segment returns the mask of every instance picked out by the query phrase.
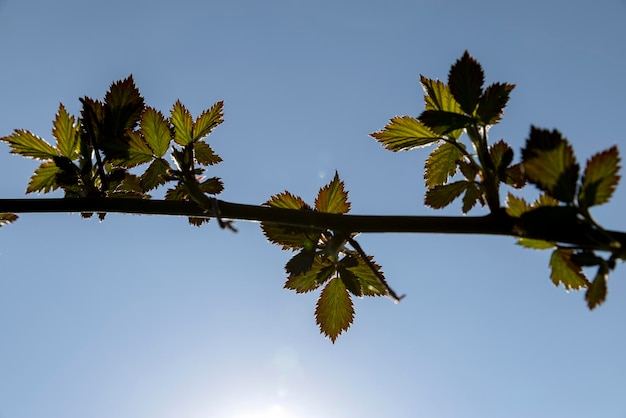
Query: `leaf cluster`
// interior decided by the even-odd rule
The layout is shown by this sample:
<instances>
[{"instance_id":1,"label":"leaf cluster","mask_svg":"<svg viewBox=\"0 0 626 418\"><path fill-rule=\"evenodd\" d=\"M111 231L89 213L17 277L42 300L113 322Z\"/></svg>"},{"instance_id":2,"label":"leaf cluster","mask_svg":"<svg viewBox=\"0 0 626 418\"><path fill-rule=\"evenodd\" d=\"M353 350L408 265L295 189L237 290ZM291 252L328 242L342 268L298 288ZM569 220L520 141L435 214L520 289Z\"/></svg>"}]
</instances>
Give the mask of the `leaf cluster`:
<instances>
[{"instance_id":1,"label":"leaf cluster","mask_svg":"<svg viewBox=\"0 0 626 418\"><path fill-rule=\"evenodd\" d=\"M353 297L374 296L388 296L393 298L394 294L387 284L382 272L371 256L367 256L356 242L353 235L335 231L265 223L261 223L262 230L269 241L295 253L284 266L288 277L283 287L299 293L307 293L322 287L315 309L315 318L321 332L334 342L341 333L349 328L354 319ZM301 198L286 191L273 196L263 204L271 207L338 214L346 214L350 209L347 190L336 172L333 180L319 190L313 206L309 205Z\"/></svg>"},{"instance_id":2,"label":"leaf cluster","mask_svg":"<svg viewBox=\"0 0 626 418\"><path fill-rule=\"evenodd\" d=\"M42 161L31 177L26 193L46 193L59 189L63 190L65 198L98 197L117 197L141 199L150 199L149 192L169 182L176 183L165 191L165 200L192 200L191 195L199 193L218 194L224 189L221 180L216 177L205 179L201 178L207 166L219 163L221 159L204 139L223 121L223 102L218 102L194 120L188 110L177 100L167 118L159 111L146 105L131 75L125 79L112 83L102 101L86 97L80 99L82 107L79 117L70 115L63 104L59 104L59 109L53 122L52 137L56 140L54 145L29 131L19 129L0 139L9 144L12 153ZM198 225L209 218L190 218L190 222ZM137 167L146 164L145 170L139 174Z\"/></svg>"}]
</instances>

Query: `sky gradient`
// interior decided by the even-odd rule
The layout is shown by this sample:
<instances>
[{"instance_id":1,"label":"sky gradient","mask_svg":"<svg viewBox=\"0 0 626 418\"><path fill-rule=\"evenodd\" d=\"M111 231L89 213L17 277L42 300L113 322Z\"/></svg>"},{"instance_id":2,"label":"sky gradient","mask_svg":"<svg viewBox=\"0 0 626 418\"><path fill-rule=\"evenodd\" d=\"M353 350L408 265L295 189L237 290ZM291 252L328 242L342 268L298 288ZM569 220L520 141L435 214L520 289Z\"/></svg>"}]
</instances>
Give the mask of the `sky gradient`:
<instances>
[{"instance_id":1,"label":"sky gradient","mask_svg":"<svg viewBox=\"0 0 626 418\"><path fill-rule=\"evenodd\" d=\"M287 253L266 242L257 224L237 222L238 234L220 230L214 222L201 228L189 227L185 218L108 215L105 221L62 215L23 215L17 223L0 230L0 418L295 418L626 417L625 267L620 265L612 275L606 304L589 313L582 294L557 288L549 280L548 252L526 250L507 237L389 234L361 236L360 243L381 265L393 289L408 296L397 306L387 299L356 299L356 322L334 345L319 334L313 315L317 292L300 296L282 289ZM61 101L71 113L79 112L79 96L102 98L110 83L132 74L148 105L167 113L178 98L196 115L220 100L225 100L225 123L213 132L208 142L224 161L207 174L222 177L226 188L220 199L257 205L286 189L310 202L337 170L350 194L353 214L459 215L460 205L436 212L423 206L423 163L428 150L388 153L369 136L395 115L418 115L424 109L419 75L446 80L450 65L467 50L483 65L488 83L498 81L516 84L502 122L491 131L491 140L506 139L518 154L532 125L559 130L573 143L579 162L624 140L626 4L623 0L495 2L431 1L181 1L112 0L105 2L71 0L45 1L0 0L0 137L23 127L51 141L51 122ZM8 147L0 144L0 197L21 198L37 163L8 154ZM609 229L626 230L624 188L619 188L610 203L592 212ZM470 215L487 214L478 207Z\"/></svg>"}]
</instances>

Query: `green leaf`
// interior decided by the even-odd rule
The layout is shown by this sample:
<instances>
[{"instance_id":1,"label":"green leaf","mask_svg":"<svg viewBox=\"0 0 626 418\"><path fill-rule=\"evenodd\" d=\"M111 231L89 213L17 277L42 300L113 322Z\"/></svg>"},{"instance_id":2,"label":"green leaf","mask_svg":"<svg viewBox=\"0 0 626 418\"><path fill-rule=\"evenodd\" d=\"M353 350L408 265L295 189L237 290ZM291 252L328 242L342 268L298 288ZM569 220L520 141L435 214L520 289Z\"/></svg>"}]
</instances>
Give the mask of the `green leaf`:
<instances>
[{"instance_id":1,"label":"green leaf","mask_svg":"<svg viewBox=\"0 0 626 418\"><path fill-rule=\"evenodd\" d=\"M555 247L555 243L553 242L536 239L525 238L521 238L517 240L517 244L526 248L541 250L547 249L551 249Z\"/></svg>"},{"instance_id":2,"label":"green leaf","mask_svg":"<svg viewBox=\"0 0 626 418\"><path fill-rule=\"evenodd\" d=\"M344 182L340 180L337 171L332 181L327 185L320 189L320 190L315 201L315 207L318 211L327 213L344 214L350 210L350 204L348 201L348 194L344 188Z\"/></svg>"},{"instance_id":3,"label":"green leaf","mask_svg":"<svg viewBox=\"0 0 626 418\"><path fill-rule=\"evenodd\" d=\"M426 185L429 188L439 185L445 184L450 177L454 176L457 171L457 162L463 155L458 147L448 142L445 142L435 149L426 160L424 177Z\"/></svg>"},{"instance_id":4,"label":"green leaf","mask_svg":"<svg viewBox=\"0 0 626 418\"><path fill-rule=\"evenodd\" d=\"M165 194L164 197L165 200L187 200L188 196L186 190L180 183L172 188L168 189Z\"/></svg>"},{"instance_id":5,"label":"green leaf","mask_svg":"<svg viewBox=\"0 0 626 418\"><path fill-rule=\"evenodd\" d=\"M484 73L480 64L465 51L464 55L451 67L448 77L448 85L451 93L462 109L465 113L470 115L474 112L482 93L482 88L484 81Z\"/></svg>"},{"instance_id":6,"label":"green leaf","mask_svg":"<svg viewBox=\"0 0 626 418\"><path fill-rule=\"evenodd\" d=\"M321 293L315 309L316 322L319 326L322 333L330 338L333 343L341 333L349 328L354 319L354 310L352 300L343 282L340 278L335 278L330 280Z\"/></svg>"},{"instance_id":7,"label":"green leaf","mask_svg":"<svg viewBox=\"0 0 626 418\"><path fill-rule=\"evenodd\" d=\"M171 136L170 127L168 122L162 113L148 106L144 112L141 119L141 132L144 138L152 152L157 158L162 158L166 153L169 147Z\"/></svg>"},{"instance_id":8,"label":"green leaf","mask_svg":"<svg viewBox=\"0 0 626 418\"><path fill-rule=\"evenodd\" d=\"M470 181L462 200L463 203L462 208L462 213L466 214L474 207L477 202L482 202L480 203L484 205L483 201L482 192L478 184Z\"/></svg>"},{"instance_id":9,"label":"green leaf","mask_svg":"<svg viewBox=\"0 0 626 418\"><path fill-rule=\"evenodd\" d=\"M492 161L497 171L503 175L505 170L511 163L513 159L514 155L513 149L505 142L502 139L494 144L489 148L489 154Z\"/></svg>"},{"instance_id":10,"label":"green leaf","mask_svg":"<svg viewBox=\"0 0 626 418\"><path fill-rule=\"evenodd\" d=\"M514 196L509 192L506 199L506 212L509 216L516 217L520 217L524 213L531 210L532 206L528 204L524 198Z\"/></svg>"},{"instance_id":11,"label":"green leaf","mask_svg":"<svg viewBox=\"0 0 626 418\"><path fill-rule=\"evenodd\" d=\"M139 132L135 131L128 131L128 145L127 152L123 159L115 160L115 163L127 168L131 168L136 166L142 164L152 161L153 157L153 152Z\"/></svg>"},{"instance_id":12,"label":"green leaf","mask_svg":"<svg viewBox=\"0 0 626 418\"><path fill-rule=\"evenodd\" d=\"M465 128L471 124L473 120L468 116L461 114L444 111L432 110L426 110L421 113L418 119L421 122L432 131L440 135L446 135Z\"/></svg>"},{"instance_id":13,"label":"green leaf","mask_svg":"<svg viewBox=\"0 0 626 418\"><path fill-rule=\"evenodd\" d=\"M206 223L210 222L210 218L192 217L188 217L188 223L193 226L199 227Z\"/></svg>"},{"instance_id":14,"label":"green leaf","mask_svg":"<svg viewBox=\"0 0 626 418\"><path fill-rule=\"evenodd\" d=\"M339 265L337 272L339 277L348 291L355 296L361 297L363 294L360 281L354 273L347 269L343 268Z\"/></svg>"},{"instance_id":15,"label":"green leaf","mask_svg":"<svg viewBox=\"0 0 626 418\"><path fill-rule=\"evenodd\" d=\"M472 183L465 181L459 181L444 185L439 185L427 190L425 196L425 204L430 207L436 209L440 209L448 205L463 193Z\"/></svg>"},{"instance_id":16,"label":"green leaf","mask_svg":"<svg viewBox=\"0 0 626 418\"><path fill-rule=\"evenodd\" d=\"M216 177L212 177L202 181L199 185L200 190L204 193L213 194L218 194L222 192L224 188L223 183L220 179Z\"/></svg>"},{"instance_id":17,"label":"green leaf","mask_svg":"<svg viewBox=\"0 0 626 418\"><path fill-rule=\"evenodd\" d=\"M461 107L457 101L453 97L447 84L440 81L427 78L422 75L420 77L420 81L425 93L424 100L425 98L425 110L437 110L455 113L462 113Z\"/></svg>"},{"instance_id":18,"label":"green leaf","mask_svg":"<svg viewBox=\"0 0 626 418\"><path fill-rule=\"evenodd\" d=\"M171 110L171 120L174 127L174 141L181 146L187 145L193 142L193 121L190 113L178 99Z\"/></svg>"},{"instance_id":19,"label":"green leaf","mask_svg":"<svg viewBox=\"0 0 626 418\"><path fill-rule=\"evenodd\" d=\"M145 106L143 98L135 84L132 75L124 79L112 83L104 99L105 104L104 109L104 127L106 132L113 137L118 136L128 129L132 130L137 126Z\"/></svg>"},{"instance_id":20,"label":"green leaf","mask_svg":"<svg viewBox=\"0 0 626 418\"><path fill-rule=\"evenodd\" d=\"M550 277L553 283L557 286L562 283L566 290L579 290L588 286L588 281L582 271L581 267L572 262L571 258L574 252L570 249L557 248L559 249L554 250L550 259L551 275Z\"/></svg>"},{"instance_id":21,"label":"green leaf","mask_svg":"<svg viewBox=\"0 0 626 418\"><path fill-rule=\"evenodd\" d=\"M221 162L222 160L212 149L207 143L203 142L195 142L194 145L194 154L196 161L200 164L207 166L216 164Z\"/></svg>"},{"instance_id":22,"label":"green leaf","mask_svg":"<svg viewBox=\"0 0 626 418\"><path fill-rule=\"evenodd\" d=\"M19 218L18 215L11 213L0 213L0 227L4 226L16 221Z\"/></svg>"},{"instance_id":23,"label":"green leaf","mask_svg":"<svg viewBox=\"0 0 626 418\"><path fill-rule=\"evenodd\" d=\"M293 249L297 250L303 248L309 250L314 249L319 239L321 231L313 229L294 227L262 222L261 225L262 230L267 239L274 244L281 245L283 249ZM310 206L299 197L287 192L272 196L269 201L265 202L264 205L280 208L302 210L312 210Z\"/></svg>"},{"instance_id":24,"label":"green leaf","mask_svg":"<svg viewBox=\"0 0 626 418\"><path fill-rule=\"evenodd\" d=\"M573 203L576 191L576 185L579 173L579 167L574 156L573 151L567 140L563 138L557 130L550 131L531 127L530 135L522 152L522 157L525 174L528 180L542 190L559 201L567 203Z\"/></svg>"},{"instance_id":25,"label":"green leaf","mask_svg":"<svg viewBox=\"0 0 626 418\"><path fill-rule=\"evenodd\" d=\"M617 146L613 146L612 148L596 154L588 160L582 180L582 185L578 197L579 205L584 208L605 203L609 201L619 181L620 177L618 174L620 168L619 165L620 158Z\"/></svg>"},{"instance_id":26,"label":"green leaf","mask_svg":"<svg viewBox=\"0 0 626 418\"><path fill-rule=\"evenodd\" d=\"M35 171L31 178L26 190L26 193L40 192L47 193L58 188L59 187L56 181L56 176L61 171L54 162L44 162Z\"/></svg>"},{"instance_id":27,"label":"green leaf","mask_svg":"<svg viewBox=\"0 0 626 418\"><path fill-rule=\"evenodd\" d=\"M506 169L503 176L505 184L517 189L523 188L526 184L526 179L524 174L523 165L522 163L518 163L510 166Z\"/></svg>"},{"instance_id":28,"label":"green leaf","mask_svg":"<svg viewBox=\"0 0 626 418\"><path fill-rule=\"evenodd\" d=\"M12 149L10 153L19 154L23 156L41 160L50 160L54 157L59 155L59 151L44 140L28 131L24 130L15 130L13 134L0 138L0 140L8 143Z\"/></svg>"},{"instance_id":29,"label":"green leaf","mask_svg":"<svg viewBox=\"0 0 626 418\"><path fill-rule=\"evenodd\" d=\"M215 104L209 109L203 112L196 120L193 126L192 133L192 137L195 142L209 135L214 128L223 122L223 100Z\"/></svg>"},{"instance_id":30,"label":"green leaf","mask_svg":"<svg viewBox=\"0 0 626 418\"><path fill-rule=\"evenodd\" d=\"M142 190L147 191L154 189L159 186L167 182L165 176L171 168L167 161L161 158L153 160L151 164L141 176L139 183Z\"/></svg>"},{"instance_id":31,"label":"green leaf","mask_svg":"<svg viewBox=\"0 0 626 418\"><path fill-rule=\"evenodd\" d=\"M514 84L498 83L494 83L486 88L478 103L478 107L476 111L476 115L481 123L485 125L491 125L496 124L500 120L509 98L511 92L515 86Z\"/></svg>"},{"instance_id":32,"label":"green leaf","mask_svg":"<svg viewBox=\"0 0 626 418\"><path fill-rule=\"evenodd\" d=\"M608 292L607 287L608 270L605 265L600 266L596 275L594 279L589 286L585 295L585 299L587 302L589 309L592 310L603 303L605 300Z\"/></svg>"},{"instance_id":33,"label":"green leaf","mask_svg":"<svg viewBox=\"0 0 626 418\"><path fill-rule=\"evenodd\" d=\"M340 261L340 266L345 269L350 271L357 277L360 282L361 293L365 296L387 296L387 290L381 280L361 257L357 257L349 254ZM373 257L368 256L370 263L380 275L384 278L384 276L379 265L374 262Z\"/></svg>"},{"instance_id":34,"label":"green leaf","mask_svg":"<svg viewBox=\"0 0 626 418\"><path fill-rule=\"evenodd\" d=\"M69 114L61 103L53 124L52 135L55 137L60 155L64 156L72 160L76 158L78 149L80 142L80 127L76 122L75 118Z\"/></svg>"},{"instance_id":35,"label":"green leaf","mask_svg":"<svg viewBox=\"0 0 626 418\"><path fill-rule=\"evenodd\" d=\"M315 251L303 249L295 255L289 260L285 266L285 269L289 275L293 275L295 276L303 274L311 270L316 255Z\"/></svg>"},{"instance_id":36,"label":"green leaf","mask_svg":"<svg viewBox=\"0 0 626 418\"><path fill-rule=\"evenodd\" d=\"M441 137L435 134L422 123L413 117L407 116L393 117L388 124L380 131L370 134L374 138L379 142L387 149L396 152L396 151L407 150L426 146L440 141Z\"/></svg>"},{"instance_id":37,"label":"green leaf","mask_svg":"<svg viewBox=\"0 0 626 418\"><path fill-rule=\"evenodd\" d=\"M311 266L308 271L298 274L290 274L287 279L284 285L284 288L296 291L298 293L307 293L317 288L330 279L332 275L336 272L334 264L328 259L317 256L315 256Z\"/></svg>"}]
</instances>

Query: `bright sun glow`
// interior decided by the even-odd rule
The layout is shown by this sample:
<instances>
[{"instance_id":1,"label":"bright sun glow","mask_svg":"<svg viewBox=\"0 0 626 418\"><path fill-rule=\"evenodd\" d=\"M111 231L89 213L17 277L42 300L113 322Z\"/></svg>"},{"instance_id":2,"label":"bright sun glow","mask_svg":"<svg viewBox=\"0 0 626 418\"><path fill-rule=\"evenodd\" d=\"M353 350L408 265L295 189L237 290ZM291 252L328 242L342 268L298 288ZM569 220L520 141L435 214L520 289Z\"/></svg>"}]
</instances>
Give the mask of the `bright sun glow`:
<instances>
[{"instance_id":1,"label":"bright sun glow","mask_svg":"<svg viewBox=\"0 0 626 418\"><path fill-rule=\"evenodd\" d=\"M262 411L246 412L238 413L231 418L288 418L300 418L289 414L285 407L278 405L272 405L266 409Z\"/></svg>"}]
</instances>

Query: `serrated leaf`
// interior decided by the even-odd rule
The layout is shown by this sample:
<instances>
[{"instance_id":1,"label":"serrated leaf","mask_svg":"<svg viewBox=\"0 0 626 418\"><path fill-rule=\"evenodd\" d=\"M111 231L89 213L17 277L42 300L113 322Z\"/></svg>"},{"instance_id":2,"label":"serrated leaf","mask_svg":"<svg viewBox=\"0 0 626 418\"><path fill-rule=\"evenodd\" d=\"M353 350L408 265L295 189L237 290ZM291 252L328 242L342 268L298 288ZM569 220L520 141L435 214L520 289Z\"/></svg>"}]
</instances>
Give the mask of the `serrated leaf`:
<instances>
[{"instance_id":1,"label":"serrated leaf","mask_svg":"<svg viewBox=\"0 0 626 418\"><path fill-rule=\"evenodd\" d=\"M464 159L460 159L456 161L459 169L465 178L469 181L473 181L478 173L478 170L476 166L470 163Z\"/></svg>"},{"instance_id":2,"label":"serrated leaf","mask_svg":"<svg viewBox=\"0 0 626 418\"><path fill-rule=\"evenodd\" d=\"M0 227L4 226L16 221L19 218L18 215L11 213L0 213Z\"/></svg>"},{"instance_id":3,"label":"serrated leaf","mask_svg":"<svg viewBox=\"0 0 626 418\"><path fill-rule=\"evenodd\" d=\"M303 248L309 250L315 248L320 236L320 231L304 228L294 227L262 222L261 225L262 230L267 239L274 244L281 245L283 249L299 249ZM312 210L310 206L299 197L288 192L284 192L277 195L272 196L269 201L265 202L264 205L280 208L302 210Z\"/></svg>"},{"instance_id":4,"label":"serrated leaf","mask_svg":"<svg viewBox=\"0 0 626 418\"><path fill-rule=\"evenodd\" d=\"M576 191L576 185L579 173L579 168L570 145L567 140L563 138L557 130L552 131L531 127L530 135L522 152L522 158L525 175L529 181L559 201L567 203L573 203Z\"/></svg>"},{"instance_id":5,"label":"serrated leaf","mask_svg":"<svg viewBox=\"0 0 626 418\"><path fill-rule=\"evenodd\" d=\"M589 309L592 310L603 303L606 300L607 292L608 294L607 285L608 272L606 266L600 266L596 275L594 279L589 286L585 295L585 299L587 302Z\"/></svg>"},{"instance_id":6,"label":"serrated leaf","mask_svg":"<svg viewBox=\"0 0 626 418\"><path fill-rule=\"evenodd\" d=\"M213 105L210 109L206 110L198 117L194 123L192 131L192 136L194 141L197 141L209 135L214 128L223 122L223 100Z\"/></svg>"},{"instance_id":7,"label":"serrated leaf","mask_svg":"<svg viewBox=\"0 0 626 418\"><path fill-rule=\"evenodd\" d=\"M418 119L421 122L432 131L440 135L447 135L456 131L464 129L472 123L472 118L462 114L444 111L432 110L425 110L420 115Z\"/></svg>"},{"instance_id":8,"label":"serrated leaf","mask_svg":"<svg viewBox=\"0 0 626 418\"><path fill-rule=\"evenodd\" d=\"M547 249L551 249L555 247L555 243L547 241L537 239L523 238L518 238L517 244L525 248L541 250Z\"/></svg>"},{"instance_id":9,"label":"serrated leaf","mask_svg":"<svg viewBox=\"0 0 626 418\"><path fill-rule=\"evenodd\" d=\"M55 138L57 143L57 148L60 154L72 160L76 158L77 153L80 141L80 127L76 122L75 118L68 113L62 103L60 104L59 109L53 122L53 127L52 134Z\"/></svg>"},{"instance_id":10,"label":"serrated leaf","mask_svg":"<svg viewBox=\"0 0 626 418\"><path fill-rule=\"evenodd\" d=\"M311 270L316 255L315 251L303 249L292 257L285 265L285 269L289 275L293 275L295 276L303 274Z\"/></svg>"},{"instance_id":11,"label":"serrated leaf","mask_svg":"<svg viewBox=\"0 0 626 418\"><path fill-rule=\"evenodd\" d=\"M316 256L313 260L311 267L308 271L298 274L290 274L287 279L284 285L284 288L296 291L298 293L307 293L317 288L326 282L335 274L336 270L334 264L328 259Z\"/></svg>"},{"instance_id":12,"label":"serrated leaf","mask_svg":"<svg viewBox=\"0 0 626 418\"><path fill-rule=\"evenodd\" d=\"M26 130L15 130L13 134L0 138L0 140L8 143L11 148L11 153L40 160L50 160L54 157L60 155L58 150L49 144L43 139Z\"/></svg>"},{"instance_id":13,"label":"serrated leaf","mask_svg":"<svg viewBox=\"0 0 626 418\"><path fill-rule=\"evenodd\" d=\"M579 205L584 208L602 204L609 201L619 181L620 177L618 174L620 168L619 164L620 160L617 146L614 146L609 149L594 155L588 160L582 180L582 185L578 197Z\"/></svg>"},{"instance_id":14,"label":"serrated leaf","mask_svg":"<svg viewBox=\"0 0 626 418\"><path fill-rule=\"evenodd\" d=\"M571 257L573 254L573 250L560 248L553 251L550 260L551 273L550 277L553 283L557 286L562 284L566 290L579 290L588 286L588 281L582 271L582 268L571 261Z\"/></svg>"},{"instance_id":15,"label":"serrated leaf","mask_svg":"<svg viewBox=\"0 0 626 418\"><path fill-rule=\"evenodd\" d=\"M462 113L461 105L455 100L450 91L449 86L441 81L427 78L422 75L420 77L420 81L425 93L424 100L425 98L425 110L438 110L456 113Z\"/></svg>"},{"instance_id":16,"label":"serrated leaf","mask_svg":"<svg viewBox=\"0 0 626 418\"><path fill-rule=\"evenodd\" d=\"M206 223L210 222L210 218L192 217L188 217L188 223L193 226L199 227Z\"/></svg>"},{"instance_id":17,"label":"serrated leaf","mask_svg":"<svg viewBox=\"0 0 626 418\"><path fill-rule=\"evenodd\" d=\"M359 279L361 287L361 291L364 296L387 296L387 290L379 278L362 258L350 255L349 255L341 259L340 266L350 271ZM373 257L368 256L370 263L383 278L385 278L380 266L374 262Z\"/></svg>"},{"instance_id":18,"label":"serrated leaf","mask_svg":"<svg viewBox=\"0 0 626 418\"><path fill-rule=\"evenodd\" d=\"M440 209L448 205L463 193L468 188L471 183L466 181L459 181L444 185L439 185L427 190L425 196L425 204L435 209Z\"/></svg>"},{"instance_id":19,"label":"serrated leaf","mask_svg":"<svg viewBox=\"0 0 626 418\"><path fill-rule=\"evenodd\" d=\"M339 277L342 281L347 290L354 296L361 297L363 294L360 281L354 273L347 269L341 267L341 264L337 271Z\"/></svg>"},{"instance_id":20,"label":"serrated leaf","mask_svg":"<svg viewBox=\"0 0 626 418\"><path fill-rule=\"evenodd\" d=\"M315 209L321 212L340 214L346 214L350 209L350 204L348 201L348 194L345 190L344 186L344 182L340 180L337 172L336 171L333 179L330 183L319 190L315 203Z\"/></svg>"},{"instance_id":21,"label":"serrated leaf","mask_svg":"<svg viewBox=\"0 0 626 418\"><path fill-rule=\"evenodd\" d=\"M147 107L142 116L140 126L143 137L154 155L158 158L162 158L166 153L169 148L171 137L171 133L169 124L162 113L150 107Z\"/></svg>"},{"instance_id":22,"label":"serrated leaf","mask_svg":"<svg viewBox=\"0 0 626 418\"><path fill-rule=\"evenodd\" d=\"M448 77L448 85L452 95L465 113L470 115L474 112L482 93L482 89L484 81L484 73L480 64L465 51L463 55L451 68Z\"/></svg>"},{"instance_id":23,"label":"serrated leaf","mask_svg":"<svg viewBox=\"0 0 626 418\"><path fill-rule=\"evenodd\" d=\"M128 129L133 130L137 125L145 106L143 98L140 93L134 82L133 76L131 74L129 77L112 83L104 98L104 127L107 132L113 136L116 136Z\"/></svg>"},{"instance_id":24,"label":"serrated leaf","mask_svg":"<svg viewBox=\"0 0 626 418\"><path fill-rule=\"evenodd\" d=\"M524 174L523 165L522 163L518 163L510 166L505 170L504 175L504 183L514 188L519 189L523 188L526 184L526 179Z\"/></svg>"},{"instance_id":25,"label":"serrated leaf","mask_svg":"<svg viewBox=\"0 0 626 418\"><path fill-rule=\"evenodd\" d=\"M409 116L393 117L388 124L380 131L370 134L374 138L379 142L387 149L396 152L396 151L409 150L433 144L441 140L441 137L433 132L421 122L414 118Z\"/></svg>"},{"instance_id":26,"label":"serrated leaf","mask_svg":"<svg viewBox=\"0 0 626 418\"><path fill-rule=\"evenodd\" d=\"M453 176L457 171L457 162L463 155L459 149L454 145L448 142L445 142L434 150L425 161L425 170L424 177L426 185L429 188L439 185L445 184L449 178Z\"/></svg>"},{"instance_id":27,"label":"serrated leaf","mask_svg":"<svg viewBox=\"0 0 626 418\"><path fill-rule=\"evenodd\" d=\"M189 145L193 140L193 122L191 114L178 99L171 110L171 120L174 127L175 136L174 137L174 141L181 146Z\"/></svg>"},{"instance_id":28,"label":"serrated leaf","mask_svg":"<svg viewBox=\"0 0 626 418\"><path fill-rule=\"evenodd\" d=\"M352 300L343 282L340 278L335 278L330 280L321 293L316 306L315 312L316 322L319 326L322 333L330 338L333 343L341 333L349 328L354 319L354 310Z\"/></svg>"},{"instance_id":29,"label":"serrated leaf","mask_svg":"<svg viewBox=\"0 0 626 418\"><path fill-rule=\"evenodd\" d=\"M212 149L207 143L203 142L195 142L194 145L194 152L195 160L200 164L208 166L216 164L221 162L222 160Z\"/></svg>"},{"instance_id":30,"label":"serrated leaf","mask_svg":"<svg viewBox=\"0 0 626 418\"><path fill-rule=\"evenodd\" d=\"M498 83L494 83L486 88L478 103L478 107L476 110L476 114L480 122L485 125L491 125L495 124L500 120L509 98L511 92L515 86L514 84Z\"/></svg>"},{"instance_id":31,"label":"serrated leaf","mask_svg":"<svg viewBox=\"0 0 626 418\"><path fill-rule=\"evenodd\" d=\"M212 177L202 181L199 185L200 190L204 193L213 194L217 194L221 193L224 189L223 183L220 179L216 177Z\"/></svg>"},{"instance_id":32,"label":"serrated leaf","mask_svg":"<svg viewBox=\"0 0 626 418\"><path fill-rule=\"evenodd\" d=\"M59 187L56 181L57 174L61 171L54 162L45 162L39 166L31 177L25 193L42 192L47 193L58 188Z\"/></svg>"},{"instance_id":33,"label":"serrated leaf","mask_svg":"<svg viewBox=\"0 0 626 418\"><path fill-rule=\"evenodd\" d=\"M148 191L154 189L159 186L166 183L167 181L164 176L166 175L171 168L167 161L163 159L159 158L153 161L142 175L139 182L140 186L143 191Z\"/></svg>"},{"instance_id":34,"label":"serrated leaf","mask_svg":"<svg viewBox=\"0 0 626 418\"><path fill-rule=\"evenodd\" d=\"M153 157L153 152L144 139L137 131L129 131L128 135L127 152L123 159L115 160L115 164L128 168L130 168L152 161Z\"/></svg>"},{"instance_id":35,"label":"serrated leaf","mask_svg":"<svg viewBox=\"0 0 626 418\"><path fill-rule=\"evenodd\" d=\"M464 195L462 199L462 213L466 214L479 202L483 202L482 192L478 184L473 182L469 182L469 184Z\"/></svg>"},{"instance_id":36,"label":"serrated leaf","mask_svg":"<svg viewBox=\"0 0 626 418\"><path fill-rule=\"evenodd\" d=\"M516 217L520 217L524 213L528 211L532 208L526 201L524 198L514 196L509 192L506 199L506 212L509 216Z\"/></svg>"},{"instance_id":37,"label":"serrated leaf","mask_svg":"<svg viewBox=\"0 0 626 418\"><path fill-rule=\"evenodd\" d=\"M513 149L505 142L501 140L489 147L489 154L492 161L498 172L502 173L511 163L513 159L514 155Z\"/></svg>"}]
</instances>

